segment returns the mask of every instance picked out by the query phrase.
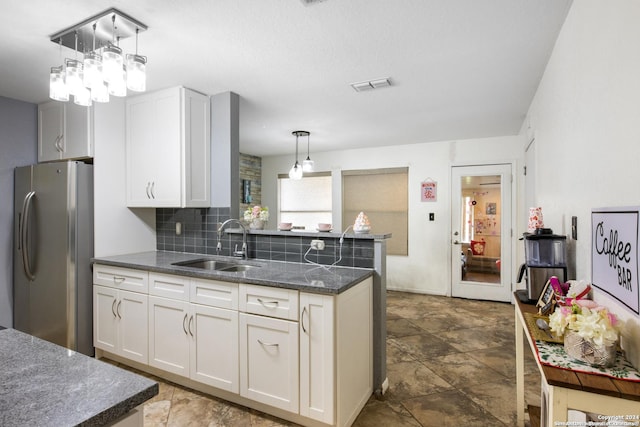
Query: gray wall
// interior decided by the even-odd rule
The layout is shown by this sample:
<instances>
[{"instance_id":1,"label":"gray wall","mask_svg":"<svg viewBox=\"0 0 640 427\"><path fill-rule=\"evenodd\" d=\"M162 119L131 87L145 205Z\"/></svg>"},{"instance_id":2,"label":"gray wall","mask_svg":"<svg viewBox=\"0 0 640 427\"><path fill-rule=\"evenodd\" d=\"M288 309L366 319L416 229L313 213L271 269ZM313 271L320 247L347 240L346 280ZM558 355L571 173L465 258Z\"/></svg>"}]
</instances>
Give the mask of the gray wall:
<instances>
[{"instance_id":1,"label":"gray wall","mask_svg":"<svg viewBox=\"0 0 640 427\"><path fill-rule=\"evenodd\" d=\"M0 96L0 325L7 327L13 327L12 295L13 269L12 251L13 239L13 171L15 167L37 163L37 105L6 98Z\"/></svg>"}]
</instances>

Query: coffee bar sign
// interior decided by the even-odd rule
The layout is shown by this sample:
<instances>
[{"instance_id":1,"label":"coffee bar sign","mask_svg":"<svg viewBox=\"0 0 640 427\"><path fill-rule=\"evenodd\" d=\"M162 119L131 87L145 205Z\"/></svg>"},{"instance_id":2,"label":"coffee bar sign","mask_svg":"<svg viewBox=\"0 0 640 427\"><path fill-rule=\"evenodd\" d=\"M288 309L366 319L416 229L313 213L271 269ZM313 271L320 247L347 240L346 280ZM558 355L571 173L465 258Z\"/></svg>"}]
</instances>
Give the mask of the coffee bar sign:
<instances>
[{"instance_id":1,"label":"coffee bar sign","mask_svg":"<svg viewBox=\"0 0 640 427\"><path fill-rule=\"evenodd\" d=\"M631 208L604 208L592 210L592 264L592 284L616 299L637 314L640 314L639 279L639 256L640 206Z\"/></svg>"}]
</instances>

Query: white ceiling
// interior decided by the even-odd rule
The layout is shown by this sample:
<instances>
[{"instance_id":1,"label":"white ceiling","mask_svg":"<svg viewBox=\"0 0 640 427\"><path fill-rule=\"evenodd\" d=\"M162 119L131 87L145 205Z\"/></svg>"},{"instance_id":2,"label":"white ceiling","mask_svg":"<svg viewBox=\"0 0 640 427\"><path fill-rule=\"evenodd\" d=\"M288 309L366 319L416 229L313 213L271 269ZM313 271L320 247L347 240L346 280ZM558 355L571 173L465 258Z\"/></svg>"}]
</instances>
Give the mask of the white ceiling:
<instances>
[{"instance_id":1,"label":"white ceiling","mask_svg":"<svg viewBox=\"0 0 640 427\"><path fill-rule=\"evenodd\" d=\"M317 151L474 138L518 134L572 0L326 0L306 5L302 0L90 0L3 0L0 5L0 96L36 103L48 100L48 69L62 63L59 47L48 39L51 35L113 6L150 27L139 38L139 53L148 56L148 91L180 84L211 95L231 90L241 96L240 151L260 156L293 153L296 139L290 133L299 129L311 131L311 151ZM392 87L357 93L348 84L390 76ZM125 52L135 50L133 38L120 42ZM73 57L73 51L63 47L63 56Z\"/></svg>"}]
</instances>

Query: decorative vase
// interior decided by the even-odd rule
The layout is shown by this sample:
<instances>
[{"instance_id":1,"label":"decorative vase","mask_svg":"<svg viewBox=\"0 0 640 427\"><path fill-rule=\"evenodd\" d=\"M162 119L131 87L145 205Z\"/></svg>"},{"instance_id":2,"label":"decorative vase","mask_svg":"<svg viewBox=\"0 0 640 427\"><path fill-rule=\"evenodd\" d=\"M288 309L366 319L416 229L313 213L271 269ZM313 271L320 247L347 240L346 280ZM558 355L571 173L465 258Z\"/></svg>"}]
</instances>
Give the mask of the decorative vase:
<instances>
[{"instance_id":1,"label":"decorative vase","mask_svg":"<svg viewBox=\"0 0 640 427\"><path fill-rule=\"evenodd\" d=\"M265 229L264 228L264 221L260 219L256 218L252 220L250 224L250 229L259 230Z\"/></svg>"},{"instance_id":2,"label":"decorative vase","mask_svg":"<svg viewBox=\"0 0 640 427\"><path fill-rule=\"evenodd\" d=\"M608 345L596 345L592 340L581 337L576 331L566 330L564 336L564 347L566 352L570 357L594 366L601 367L611 367L615 363L616 357L616 343Z\"/></svg>"}]
</instances>

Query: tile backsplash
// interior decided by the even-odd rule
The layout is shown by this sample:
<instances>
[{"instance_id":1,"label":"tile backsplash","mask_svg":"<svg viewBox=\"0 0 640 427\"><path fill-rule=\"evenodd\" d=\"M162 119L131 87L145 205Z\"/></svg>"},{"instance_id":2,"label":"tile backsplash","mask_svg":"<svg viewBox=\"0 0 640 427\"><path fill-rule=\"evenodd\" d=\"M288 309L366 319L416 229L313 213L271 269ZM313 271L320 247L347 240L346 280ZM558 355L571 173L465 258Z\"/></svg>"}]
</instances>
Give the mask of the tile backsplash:
<instances>
[{"instance_id":1,"label":"tile backsplash","mask_svg":"<svg viewBox=\"0 0 640 427\"><path fill-rule=\"evenodd\" d=\"M312 237L304 236L286 235L248 234L247 239L249 251L249 258L294 262L303 262L310 261L326 265L333 264L352 267L374 268L374 240L368 239L344 238L342 245L337 237L323 236L326 248L322 251L308 250ZM156 213L156 222L157 250L216 255L217 227L229 217L230 208L157 208ZM221 238L222 248L219 255L231 255L236 246L240 249L242 242L242 234L223 233ZM181 233L177 234L176 223L181 223ZM238 228L237 224L229 224L228 228Z\"/></svg>"}]
</instances>

